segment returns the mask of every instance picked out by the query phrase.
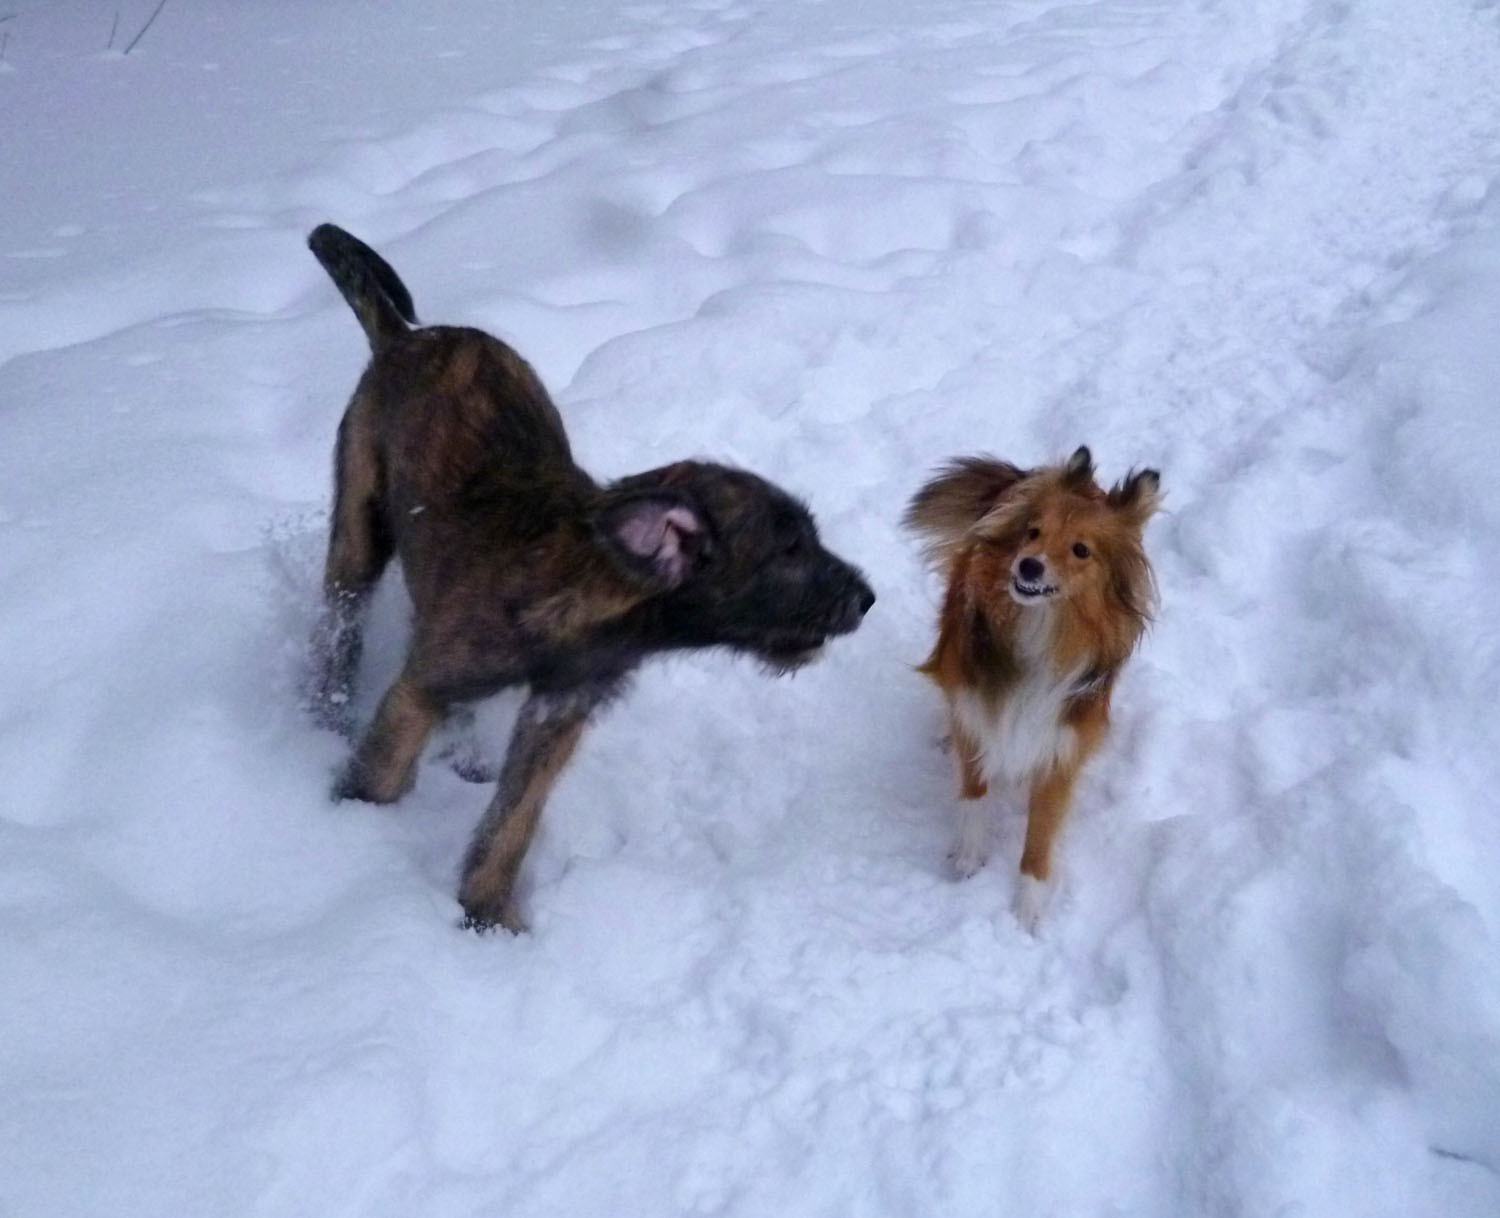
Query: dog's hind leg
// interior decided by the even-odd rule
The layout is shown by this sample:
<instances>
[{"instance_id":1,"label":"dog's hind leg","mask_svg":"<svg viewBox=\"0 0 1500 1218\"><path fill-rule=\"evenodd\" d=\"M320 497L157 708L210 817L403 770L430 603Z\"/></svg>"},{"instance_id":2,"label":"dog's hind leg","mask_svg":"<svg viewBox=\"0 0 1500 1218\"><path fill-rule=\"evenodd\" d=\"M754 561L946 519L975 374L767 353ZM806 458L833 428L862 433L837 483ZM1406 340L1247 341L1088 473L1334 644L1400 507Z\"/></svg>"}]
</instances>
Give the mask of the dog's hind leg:
<instances>
[{"instance_id":1,"label":"dog's hind leg","mask_svg":"<svg viewBox=\"0 0 1500 1218\"><path fill-rule=\"evenodd\" d=\"M324 578L324 604L312 640L312 667L304 693L310 710L321 724L348 736L352 729L350 702L362 648L363 619L366 602L393 553L393 541L381 508L382 473L377 449L367 417L370 411L366 401L357 394L340 425L335 464L335 498Z\"/></svg>"},{"instance_id":2,"label":"dog's hind leg","mask_svg":"<svg viewBox=\"0 0 1500 1218\"><path fill-rule=\"evenodd\" d=\"M472 838L464 863L459 898L465 912L464 926L482 931L498 924L516 933L526 929L517 909L513 891L518 872L536 829L549 792L574 751L590 713L606 694L605 690L591 689L559 695L531 695L523 706L514 729L495 795Z\"/></svg>"}]
</instances>

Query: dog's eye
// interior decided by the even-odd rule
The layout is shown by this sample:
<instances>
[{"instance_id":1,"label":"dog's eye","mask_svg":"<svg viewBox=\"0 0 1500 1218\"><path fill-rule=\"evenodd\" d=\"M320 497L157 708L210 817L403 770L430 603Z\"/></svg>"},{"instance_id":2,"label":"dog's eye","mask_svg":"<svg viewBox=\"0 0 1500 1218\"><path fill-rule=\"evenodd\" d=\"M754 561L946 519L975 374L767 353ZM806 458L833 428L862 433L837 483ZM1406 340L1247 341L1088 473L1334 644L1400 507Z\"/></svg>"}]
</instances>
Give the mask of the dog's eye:
<instances>
[{"instance_id":1,"label":"dog's eye","mask_svg":"<svg viewBox=\"0 0 1500 1218\"><path fill-rule=\"evenodd\" d=\"M1035 526L1031 526L1027 531L1027 540L1034 541L1038 539L1041 535L1041 529Z\"/></svg>"},{"instance_id":2,"label":"dog's eye","mask_svg":"<svg viewBox=\"0 0 1500 1218\"><path fill-rule=\"evenodd\" d=\"M781 552L783 556L790 557L795 557L803 553L805 549L805 539L800 536L796 536L787 541L782 547Z\"/></svg>"},{"instance_id":3,"label":"dog's eye","mask_svg":"<svg viewBox=\"0 0 1500 1218\"><path fill-rule=\"evenodd\" d=\"M1091 551L1085 543L1079 542L1073 545L1072 551L1075 556L1081 559L1089 557Z\"/></svg>"}]
</instances>

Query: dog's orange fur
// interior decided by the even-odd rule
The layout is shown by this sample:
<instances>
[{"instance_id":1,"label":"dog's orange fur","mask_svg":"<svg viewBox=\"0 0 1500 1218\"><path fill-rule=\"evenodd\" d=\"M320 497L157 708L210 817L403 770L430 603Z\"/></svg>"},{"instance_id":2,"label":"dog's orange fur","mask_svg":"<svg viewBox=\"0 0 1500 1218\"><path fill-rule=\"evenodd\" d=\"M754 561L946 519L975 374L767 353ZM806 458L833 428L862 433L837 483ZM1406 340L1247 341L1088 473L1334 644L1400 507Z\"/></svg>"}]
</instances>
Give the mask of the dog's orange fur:
<instances>
[{"instance_id":1,"label":"dog's orange fur","mask_svg":"<svg viewBox=\"0 0 1500 1218\"><path fill-rule=\"evenodd\" d=\"M1049 880L1053 846L1080 770L1108 734L1111 689L1148 623L1154 587L1142 544L1143 526L1159 505L1159 475L1151 469L1132 474L1107 492L1097 484L1088 450L1080 448L1065 464L1026 471L1004 462L974 457L952 462L916 495L905 522L925 538L928 557L947 581L935 647L921 670L944 691L963 801L985 797L991 777L1026 785L1029 821L1019 870L1040 885ZM984 861L973 830L967 843L961 834L954 865L965 875ZM1019 573L1040 569L1045 575L1029 581ZM1035 909L1024 918L1034 926Z\"/></svg>"}]
</instances>

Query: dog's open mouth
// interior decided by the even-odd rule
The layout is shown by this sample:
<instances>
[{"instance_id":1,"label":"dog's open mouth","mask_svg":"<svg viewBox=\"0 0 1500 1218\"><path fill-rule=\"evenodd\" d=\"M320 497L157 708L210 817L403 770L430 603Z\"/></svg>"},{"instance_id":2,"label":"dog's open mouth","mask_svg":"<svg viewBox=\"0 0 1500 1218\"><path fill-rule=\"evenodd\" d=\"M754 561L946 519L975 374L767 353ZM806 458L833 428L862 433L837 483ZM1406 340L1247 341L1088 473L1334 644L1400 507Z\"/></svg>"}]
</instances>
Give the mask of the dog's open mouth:
<instances>
[{"instance_id":1,"label":"dog's open mouth","mask_svg":"<svg viewBox=\"0 0 1500 1218\"><path fill-rule=\"evenodd\" d=\"M1033 584L1025 582L1018 577L1013 577L1010 587L1012 598L1022 605L1033 604L1047 600L1057 595L1060 590L1057 585L1037 583Z\"/></svg>"}]
</instances>

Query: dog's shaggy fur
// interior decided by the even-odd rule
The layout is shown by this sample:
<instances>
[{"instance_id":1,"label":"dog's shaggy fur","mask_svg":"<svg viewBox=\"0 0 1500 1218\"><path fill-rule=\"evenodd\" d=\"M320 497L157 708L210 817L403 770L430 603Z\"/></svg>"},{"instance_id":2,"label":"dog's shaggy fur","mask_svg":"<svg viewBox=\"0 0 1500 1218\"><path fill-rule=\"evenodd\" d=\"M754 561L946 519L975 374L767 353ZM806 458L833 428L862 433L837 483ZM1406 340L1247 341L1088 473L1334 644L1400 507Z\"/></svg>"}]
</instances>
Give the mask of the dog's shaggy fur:
<instances>
[{"instance_id":1,"label":"dog's shaggy fur","mask_svg":"<svg viewBox=\"0 0 1500 1218\"><path fill-rule=\"evenodd\" d=\"M1106 737L1112 686L1149 620L1155 587L1142 544L1143 527L1159 504L1159 474L1152 469L1133 473L1106 493L1096 482L1089 449L1079 448L1065 464L1031 470L984 457L954 460L919 491L908 508L904 523L924 538L926 557L947 580L936 645L922 669L945 695L952 742L960 770L960 828L952 859L956 874L965 877L984 865L990 828L978 805L993 780L1022 784L1028 789L1028 820L1017 891L1017 914L1031 930L1036 926L1051 870L1052 848L1081 768Z\"/></svg>"},{"instance_id":2,"label":"dog's shaggy fur","mask_svg":"<svg viewBox=\"0 0 1500 1218\"><path fill-rule=\"evenodd\" d=\"M821 546L809 511L784 491L746 471L689 460L601 486L574 462L561 418L532 368L504 342L477 330L449 327L416 328L411 297L394 270L369 247L331 224L313 231L308 244L357 315L374 352L338 429L333 517L309 701L323 723L346 731L367 598L391 557L399 556L416 615L408 656L335 790L339 797L390 803L410 788L424 743L450 708L519 684L529 687L491 802L466 855L459 894L468 925L521 927L514 882L549 791L596 707L618 694L630 672L649 654L719 645L752 654L779 673L807 663L830 636L853 631L875 598L859 572Z\"/></svg>"}]
</instances>

